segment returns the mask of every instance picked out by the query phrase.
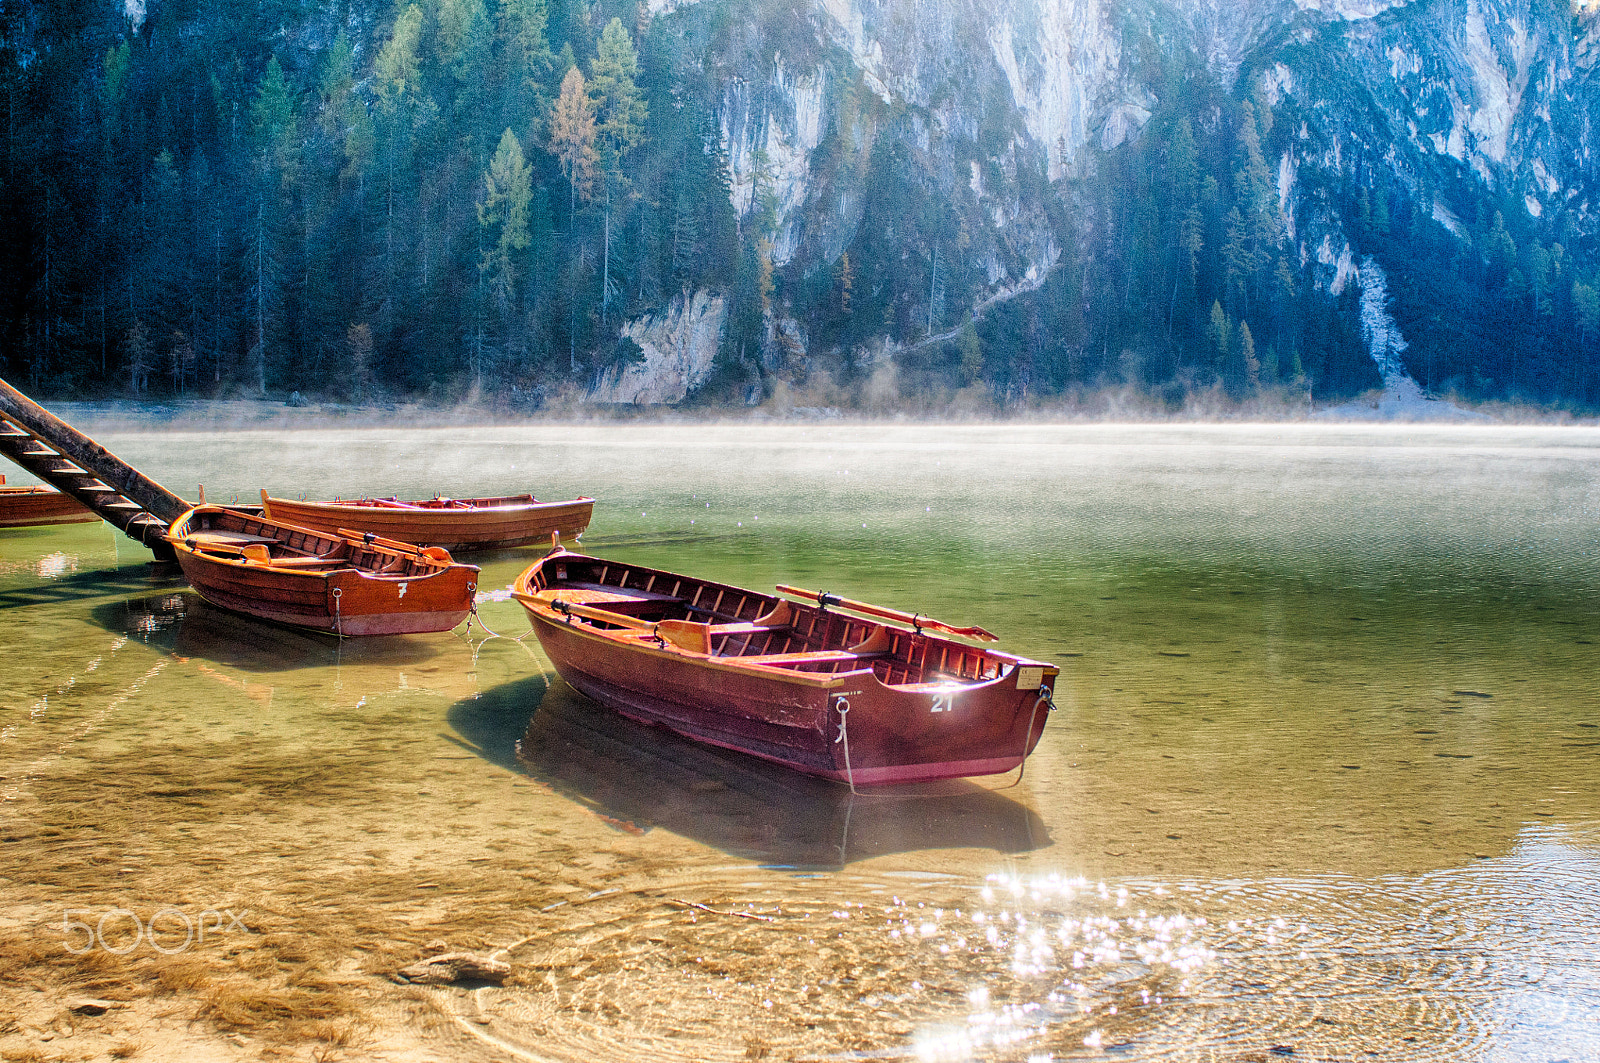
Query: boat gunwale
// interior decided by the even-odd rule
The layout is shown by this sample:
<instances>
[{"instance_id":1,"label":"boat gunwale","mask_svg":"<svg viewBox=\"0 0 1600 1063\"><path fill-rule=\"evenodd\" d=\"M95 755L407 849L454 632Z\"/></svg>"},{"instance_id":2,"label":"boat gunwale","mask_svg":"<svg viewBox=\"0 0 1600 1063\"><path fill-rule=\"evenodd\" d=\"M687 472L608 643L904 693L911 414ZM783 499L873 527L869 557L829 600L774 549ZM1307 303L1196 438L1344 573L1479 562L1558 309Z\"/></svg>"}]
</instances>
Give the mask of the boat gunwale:
<instances>
[{"instance_id":1,"label":"boat gunwale","mask_svg":"<svg viewBox=\"0 0 1600 1063\"><path fill-rule=\"evenodd\" d=\"M448 507L378 499L311 501L277 498L262 490L262 513L272 519L333 532L351 526L406 542L439 545L460 553L522 547L548 542L552 532L580 537L592 521L595 499L585 496L566 500L499 505ZM533 497L528 495L492 496L469 501Z\"/></svg>"},{"instance_id":2,"label":"boat gunwale","mask_svg":"<svg viewBox=\"0 0 1600 1063\"><path fill-rule=\"evenodd\" d=\"M271 571L279 575L322 579L325 583L329 577L350 571L363 579L421 581L446 574L454 567L477 569L477 566L461 563L448 556L444 559L430 556L421 548L411 552L349 536L326 532L216 504L204 504L190 508L171 525L166 535L167 541L174 547L203 562L255 571ZM343 546L402 559L413 565L423 565L435 570L427 572L379 572L357 564L349 556L326 559L335 566L323 571L301 569L277 563L282 560L270 558L265 562L255 561L242 555L231 557L208 551L194 544L191 536L200 529L187 529L192 519L203 511L209 513L226 513L245 520L283 529L291 534L299 534L327 543L329 548ZM282 537L273 537L290 549L303 549L288 544Z\"/></svg>"},{"instance_id":3,"label":"boat gunwale","mask_svg":"<svg viewBox=\"0 0 1600 1063\"><path fill-rule=\"evenodd\" d=\"M434 633L449 630L470 615L481 569L455 560L445 550L374 541L377 537L340 535L294 525L230 507L209 504L191 507L168 529L168 539L192 589L217 607L270 623L343 636L366 636ZM261 560L244 554L249 547L275 544L294 551L343 551L343 556L326 558L329 567L318 569L294 566L293 562L313 556ZM214 544L222 553L207 551L193 538L209 530L239 536L232 543L220 539ZM211 530L190 527L198 518L213 518ZM399 571L374 571L372 565L399 562Z\"/></svg>"},{"instance_id":4,"label":"boat gunwale","mask_svg":"<svg viewBox=\"0 0 1600 1063\"><path fill-rule=\"evenodd\" d=\"M456 516L471 513L491 513L497 515L516 515L572 506L592 505L597 499L582 495L571 499L543 502L530 495L500 496L484 496L480 498L458 498L445 500L473 503L505 499L534 498L530 503L519 502L509 505L473 505L464 509L449 509L442 507L429 507L426 503L445 499L429 499L418 502L408 502L402 499L368 496L358 499L342 499L317 501L288 499L267 495L263 501L269 505L282 505L312 508L318 511L330 510L347 512L353 510L370 510L381 513L391 513L397 516L426 514ZM374 502L399 502L416 508L407 509L390 509L366 504Z\"/></svg>"},{"instance_id":5,"label":"boat gunwale","mask_svg":"<svg viewBox=\"0 0 1600 1063\"><path fill-rule=\"evenodd\" d=\"M999 673L987 679L946 676L939 681L893 684L882 681L873 665L874 660L899 660L882 653L863 656L860 667L831 672L815 672L783 664L746 660L746 656L705 654L671 643L661 644L651 634L652 625L637 626L625 623L632 618L616 612L619 627L607 631L587 623L574 623L532 589L532 576L548 562L573 559L604 564L624 564L560 548L545 555L518 576L513 586L528 615L552 626L573 631L590 640L644 656L753 677L776 679L805 687L827 688L869 678L874 684L890 694L923 693L938 690L985 691L1011 681L1020 667L1042 667L1044 679L1059 674L1059 666L1041 661L876 619L846 616L847 621L865 624L911 638L919 637L974 653L995 662ZM701 585L728 590L824 614L813 605L730 585L639 565L625 565L632 571L685 579ZM588 607L609 613L602 604Z\"/></svg>"},{"instance_id":6,"label":"boat gunwale","mask_svg":"<svg viewBox=\"0 0 1600 1063\"><path fill-rule=\"evenodd\" d=\"M23 530L79 523L94 523L103 520L101 515L81 501L53 486L41 484L5 484L0 477L0 511L14 506L17 512L0 514L0 530Z\"/></svg>"}]
</instances>

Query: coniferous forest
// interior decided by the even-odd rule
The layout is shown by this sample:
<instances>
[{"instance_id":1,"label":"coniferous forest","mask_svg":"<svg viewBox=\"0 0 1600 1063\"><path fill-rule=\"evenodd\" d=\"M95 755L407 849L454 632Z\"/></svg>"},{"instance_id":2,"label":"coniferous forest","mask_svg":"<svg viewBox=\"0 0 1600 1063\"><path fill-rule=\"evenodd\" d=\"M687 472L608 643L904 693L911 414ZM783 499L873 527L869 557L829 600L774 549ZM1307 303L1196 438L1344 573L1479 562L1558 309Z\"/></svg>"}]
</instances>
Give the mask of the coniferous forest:
<instances>
[{"instance_id":1,"label":"coniferous forest","mask_svg":"<svg viewBox=\"0 0 1600 1063\"><path fill-rule=\"evenodd\" d=\"M1003 406L1091 389L1132 389L1176 410L1196 394L1349 397L1381 382L1361 332L1357 284L1333 291L1317 258L1285 231L1277 163L1310 120L1291 97L1264 99L1247 68L1226 84L1201 62L1166 53L1148 62L1159 90L1139 132L1106 148L1092 140L1065 176L1016 147L1018 123L1002 99L970 100L973 135L947 159L925 133L926 111L872 92L845 54L831 56L803 5L717 0L657 11L615 0L314 0L7 3L0 7L0 100L7 124L0 170L0 374L34 395L60 397L315 396L358 403L390 398L496 401L530 411L642 356L623 327L691 292L713 292L725 305L714 369L691 397L701 405L740 404L824 378L845 389L892 367L896 401L929 409L958 392ZM1448 167L1404 176L1380 165L1384 144L1350 145L1352 179L1306 192L1386 274L1406 369L1426 388L1475 400L1510 399L1587 410L1600 403L1600 282L1593 234L1577 209L1530 214L1523 197ZM735 195L725 114L730 80L763 78L792 56L832 65L820 141L809 163L819 189L858 200L842 236L803 214L787 219L793 252L779 256L779 195L758 158L746 200ZM1041 280L996 295L1021 260L996 233L995 214L960 189L1002 183L1053 237L1054 253ZM1127 26L1124 53L1156 49L1157 28Z\"/></svg>"}]
</instances>

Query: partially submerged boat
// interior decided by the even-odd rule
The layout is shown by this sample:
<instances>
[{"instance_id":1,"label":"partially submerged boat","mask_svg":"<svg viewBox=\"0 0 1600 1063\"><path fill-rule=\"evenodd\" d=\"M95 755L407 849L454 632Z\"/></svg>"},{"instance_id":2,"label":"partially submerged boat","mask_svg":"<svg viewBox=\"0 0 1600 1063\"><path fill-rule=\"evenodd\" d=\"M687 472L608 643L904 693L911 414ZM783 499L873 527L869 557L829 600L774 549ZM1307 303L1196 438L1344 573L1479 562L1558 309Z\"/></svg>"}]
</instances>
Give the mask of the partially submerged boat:
<instances>
[{"instance_id":1,"label":"partially submerged boat","mask_svg":"<svg viewBox=\"0 0 1600 1063\"><path fill-rule=\"evenodd\" d=\"M394 498L362 498L327 502L301 501L272 497L261 491L264 516L299 526L332 532L342 528L372 533L400 542L444 547L453 551L497 549L550 541L552 533L572 538L583 532L590 522L595 499L586 497L556 502L540 502L531 494L475 498L434 498L408 502Z\"/></svg>"},{"instance_id":2,"label":"partially submerged boat","mask_svg":"<svg viewBox=\"0 0 1600 1063\"><path fill-rule=\"evenodd\" d=\"M446 631L466 619L473 605L479 569L455 562L443 547L422 547L350 531L326 533L219 506L200 505L179 517L166 534L189 583L203 598L217 606L278 623L350 636Z\"/></svg>"},{"instance_id":3,"label":"partially submerged boat","mask_svg":"<svg viewBox=\"0 0 1600 1063\"><path fill-rule=\"evenodd\" d=\"M962 628L830 595L779 587L802 602L672 573L566 551L558 547L519 576L512 589L560 676L579 692L631 718L666 727L686 737L755 755L810 774L862 786L1003 773L1021 765L1043 734L1058 668L1050 664L967 644L952 636L994 638L979 628Z\"/></svg>"},{"instance_id":4,"label":"partially submerged boat","mask_svg":"<svg viewBox=\"0 0 1600 1063\"><path fill-rule=\"evenodd\" d=\"M70 496L50 487L38 486L6 486L4 475L0 475L0 528L17 528L100 521L101 517Z\"/></svg>"}]
</instances>

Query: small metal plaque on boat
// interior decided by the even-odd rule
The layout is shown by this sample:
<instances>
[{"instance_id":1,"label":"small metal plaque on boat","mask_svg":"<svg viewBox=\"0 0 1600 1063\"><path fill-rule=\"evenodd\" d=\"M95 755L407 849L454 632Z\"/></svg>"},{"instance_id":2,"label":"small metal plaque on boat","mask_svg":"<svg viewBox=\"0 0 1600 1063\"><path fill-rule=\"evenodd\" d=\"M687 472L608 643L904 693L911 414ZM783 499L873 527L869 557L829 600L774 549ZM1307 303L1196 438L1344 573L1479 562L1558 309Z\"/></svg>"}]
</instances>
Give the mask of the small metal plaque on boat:
<instances>
[{"instance_id":1,"label":"small metal plaque on boat","mask_svg":"<svg viewBox=\"0 0 1600 1063\"><path fill-rule=\"evenodd\" d=\"M1043 666L1022 666L1017 669L1017 676L1016 685L1017 689L1036 689L1043 684L1044 670Z\"/></svg>"}]
</instances>

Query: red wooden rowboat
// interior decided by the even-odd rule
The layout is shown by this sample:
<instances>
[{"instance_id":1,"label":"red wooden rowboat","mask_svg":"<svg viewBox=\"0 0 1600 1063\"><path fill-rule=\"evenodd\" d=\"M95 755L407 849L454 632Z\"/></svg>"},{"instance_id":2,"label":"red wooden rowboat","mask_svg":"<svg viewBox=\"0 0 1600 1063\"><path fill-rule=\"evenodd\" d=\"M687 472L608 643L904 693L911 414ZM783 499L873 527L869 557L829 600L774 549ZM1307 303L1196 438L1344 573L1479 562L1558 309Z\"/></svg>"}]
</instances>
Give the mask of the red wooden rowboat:
<instances>
[{"instance_id":1,"label":"red wooden rowboat","mask_svg":"<svg viewBox=\"0 0 1600 1063\"><path fill-rule=\"evenodd\" d=\"M451 551L494 549L549 541L552 534L576 536L589 526L595 499L585 497L559 502L538 502L532 494L466 499L438 498L416 501L370 498L324 502L309 502L270 497L264 490L261 497L266 517L326 532L344 528L375 534L401 542L445 547Z\"/></svg>"},{"instance_id":2,"label":"red wooden rowboat","mask_svg":"<svg viewBox=\"0 0 1600 1063\"><path fill-rule=\"evenodd\" d=\"M187 511L168 531L167 538L190 585L211 604L270 621L349 636L447 631L466 618L474 602L479 568L454 562L447 551L438 547L422 548L356 532L329 534L297 527L223 507L202 505Z\"/></svg>"},{"instance_id":3,"label":"red wooden rowboat","mask_svg":"<svg viewBox=\"0 0 1600 1063\"><path fill-rule=\"evenodd\" d=\"M29 527L73 523L98 522L101 517L68 495L49 487L39 486L5 486L5 477L0 474L0 528L13 527Z\"/></svg>"},{"instance_id":4,"label":"red wooden rowboat","mask_svg":"<svg viewBox=\"0 0 1600 1063\"><path fill-rule=\"evenodd\" d=\"M928 619L824 595L805 594L820 602L807 604L690 577L569 552L558 547L520 575L513 587L546 654L569 685L615 711L704 742L766 758L803 772L857 785L900 783L1005 772L1020 765L1042 734L1058 669L1053 665L963 643L933 632L958 630ZM838 609L871 613L871 619L847 615Z\"/></svg>"}]
</instances>

